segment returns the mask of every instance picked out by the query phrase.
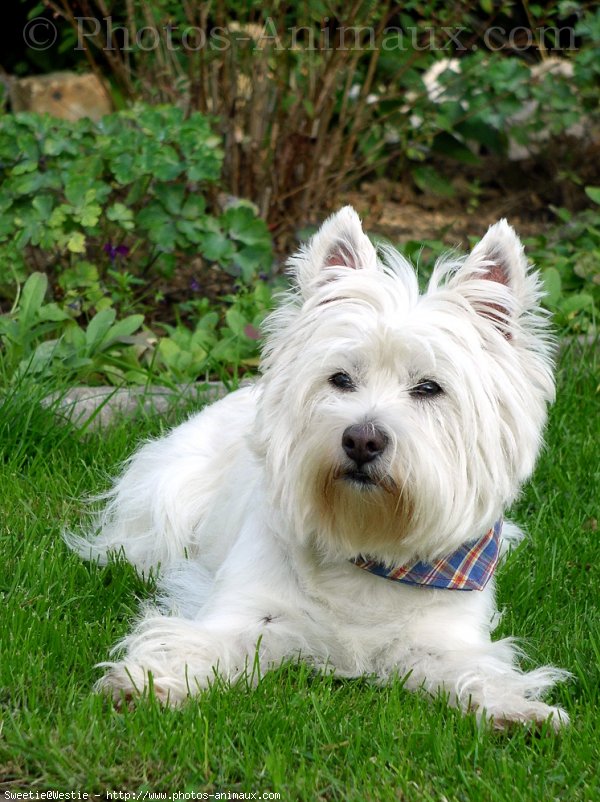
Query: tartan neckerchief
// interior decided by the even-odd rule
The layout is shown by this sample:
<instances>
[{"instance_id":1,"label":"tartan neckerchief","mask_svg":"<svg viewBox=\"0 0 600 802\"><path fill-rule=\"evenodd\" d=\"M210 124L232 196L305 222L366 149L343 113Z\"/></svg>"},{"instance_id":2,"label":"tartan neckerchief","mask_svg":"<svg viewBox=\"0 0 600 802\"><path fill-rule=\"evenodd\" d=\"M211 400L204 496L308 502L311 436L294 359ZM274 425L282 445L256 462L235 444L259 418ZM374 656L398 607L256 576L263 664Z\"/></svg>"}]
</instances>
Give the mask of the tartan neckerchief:
<instances>
[{"instance_id":1,"label":"tartan neckerchief","mask_svg":"<svg viewBox=\"0 0 600 802\"><path fill-rule=\"evenodd\" d=\"M496 567L499 556L499 544L503 521L501 517L488 532L476 541L463 545L446 557L431 563L418 562L391 569L383 563L368 560L360 556L350 561L358 567L383 578L416 586L425 586L441 589L466 591L483 589L490 579Z\"/></svg>"}]
</instances>

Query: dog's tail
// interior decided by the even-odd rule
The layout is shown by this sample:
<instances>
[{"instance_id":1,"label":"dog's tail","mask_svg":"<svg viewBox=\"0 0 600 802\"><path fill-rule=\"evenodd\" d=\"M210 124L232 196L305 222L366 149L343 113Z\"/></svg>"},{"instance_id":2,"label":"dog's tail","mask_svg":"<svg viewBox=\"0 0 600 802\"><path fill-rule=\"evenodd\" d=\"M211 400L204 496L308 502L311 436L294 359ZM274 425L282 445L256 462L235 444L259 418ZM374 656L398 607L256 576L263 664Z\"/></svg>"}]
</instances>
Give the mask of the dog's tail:
<instances>
[{"instance_id":1,"label":"dog's tail","mask_svg":"<svg viewBox=\"0 0 600 802\"><path fill-rule=\"evenodd\" d=\"M244 433L250 430L255 415L256 389L247 386L221 399L159 439L145 444L130 459L111 490L101 498L104 505L85 534L65 533L66 543L82 557L104 563L113 555L122 555L144 574L160 566L166 570L183 558L217 553L216 562L222 558L224 539L236 535L240 522L235 518L231 524L232 509L243 507L239 502L241 496L250 497L254 487L247 479L254 459L247 447ZM240 480L228 478L233 465L239 472Z\"/></svg>"},{"instance_id":2,"label":"dog's tail","mask_svg":"<svg viewBox=\"0 0 600 802\"><path fill-rule=\"evenodd\" d=\"M194 550L197 526L206 513L207 490L211 480L200 449L191 450L189 441L181 442L187 434L185 425L167 437L144 445L126 464L124 471L109 491L94 500L103 502L103 508L96 514L87 530L82 535L66 531L64 538L68 546L85 559L106 563L112 557L124 557L143 573L160 566L166 567Z\"/></svg>"}]
</instances>

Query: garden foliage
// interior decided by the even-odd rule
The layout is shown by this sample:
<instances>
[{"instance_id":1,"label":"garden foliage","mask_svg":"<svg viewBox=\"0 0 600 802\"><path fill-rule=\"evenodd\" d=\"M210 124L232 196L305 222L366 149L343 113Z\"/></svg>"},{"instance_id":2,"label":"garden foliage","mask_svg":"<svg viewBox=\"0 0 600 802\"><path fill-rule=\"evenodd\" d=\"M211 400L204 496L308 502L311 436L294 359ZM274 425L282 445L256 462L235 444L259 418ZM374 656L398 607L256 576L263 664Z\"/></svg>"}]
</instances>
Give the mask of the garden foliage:
<instances>
[{"instance_id":1,"label":"garden foliage","mask_svg":"<svg viewBox=\"0 0 600 802\"><path fill-rule=\"evenodd\" d=\"M188 301L187 313L196 322L192 348L186 357L177 353L182 335L156 349L156 336L131 338L141 327L145 311L161 299L155 281L171 279L179 266L199 258L205 266L215 264L248 287L261 270L269 272L272 260L271 239L265 224L248 202L232 200L221 214L209 213L209 200L217 188L224 154L207 118L197 112L186 118L176 107L152 107L119 112L95 124L87 120L72 123L30 114L3 117L0 129L0 292L5 304L12 301L13 310L0 317L5 369L11 374L26 367L41 372L51 361L87 380L145 380L150 363L183 379L181 365L189 359L187 379L212 369L211 350L220 342L217 359L237 361L256 354L255 329L262 315L264 289L246 290L258 300L247 319L243 317L244 299L240 296L224 323L201 302ZM233 351L228 345L234 335L243 337ZM55 299L44 304L47 293ZM20 297L14 291L23 285Z\"/></svg>"},{"instance_id":2,"label":"garden foliage","mask_svg":"<svg viewBox=\"0 0 600 802\"><path fill-rule=\"evenodd\" d=\"M74 380L90 382L192 381L205 376L236 374L256 366L261 322L272 303L273 245L280 255L294 247L296 232L331 208L341 187L354 185L364 175L411 182L421 191L449 197L456 192L454 175L473 176L487 159L501 165L512 147L534 144L552 180L592 208L580 214L553 206L558 228L530 240L527 250L543 273L549 306L562 332L595 333L600 297L600 191L592 160L581 157L599 128L600 10L574 12L572 3L530 5L528 25L558 31L532 52L514 53L501 37L492 48L481 47L485 28L518 12L509 4L450 7L444 2L413 3L277 4L272 8L224 0L209 5L158 0L127 4L89 0L83 42L92 65L109 79L117 105L128 106L95 124L85 119L74 124L28 114L0 116L0 356L5 380L28 371L64 370ZM75 3L44 0L30 15L50 9L63 21L61 48L74 48L82 32ZM143 27L171 32L154 47L135 47ZM535 76L532 67L558 54L569 69ZM560 54L559 27L570 19L577 47ZM429 68L451 58L460 65L440 72L435 93L425 81ZM461 48L430 33L461 29ZM210 272L223 278L206 298L204 277ZM205 41L181 41L186 29ZM436 256L442 251L442 241L430 243ZM572 139L578 126L585 136ZM403 248L414 256L413 242Z\"/></svg>"}]
</instances>

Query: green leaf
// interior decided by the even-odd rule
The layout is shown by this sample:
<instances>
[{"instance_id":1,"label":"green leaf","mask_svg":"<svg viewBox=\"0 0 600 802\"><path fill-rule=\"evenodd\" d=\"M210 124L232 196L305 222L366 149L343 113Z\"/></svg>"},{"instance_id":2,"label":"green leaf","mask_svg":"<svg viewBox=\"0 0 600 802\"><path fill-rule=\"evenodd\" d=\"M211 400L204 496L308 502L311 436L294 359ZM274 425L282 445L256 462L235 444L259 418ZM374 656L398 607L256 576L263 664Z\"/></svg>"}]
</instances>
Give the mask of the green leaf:
<instances>
[{"instance_id":1,"label":"green leaf","mask_svg":"<svg viewBox=\"0 0 600 802\"><path fill-rule=\"evenodd\" d=\"M41 321L61 322L66 320L70 320L70 316L55 303L49 303L40 308L38 316Z\"/></svg>"},{"instance_id":2,"label":"green leaf","mask_svg":"<svg viewBox=\"0 0 600 802\"><path fill-rule=\"evenodd\" d=\"M100 311L96 314L89 323L85 333L86 353L90 356L99 350L99 347L111 328L116 316L115 310L111 308Z\"/></svg>"},{"instance_id":3,"label":"green leaf","mask_svg":"<svg viewBox=\"0 0 600 802\"><path fill-rule=\"evenodd\" d=\"M444 132L435 137L432 148L434 152L440 153L453 159L461 163L473 165L477 165L481 163L480 158L461 142L450 134Z\"/></svg>"},{"instance_id":4,"label":"green leaf","mask_svg":"<svg viewBox=\"0 0 600 802\"><path fill-rule=\"evenodd\" d=\"M50 217L53 207L53 199L51 195L42 194L35 197L32 202L32 207L38 211L41 218L45 221Z\"/></svg>"},{"instance_id":5,"label":"green leaf","mask_svg":"<svg viewBox=\"0 0 600 802\"><path fill-rule=\"evenodd\" d=\"M231 241L220 232L210 232L203 234L201 241L202 254L208 259L212 261L220 261L227 257L232 255L233 251L233 247Z\"/></svg>"},{"instance_id":6,"label":"green leaf","mask_svg":"<svg viewBox=\"0 0 600 802\"><path fill-rule=\"evenodd\" d=\"M158 245L163 249L167 251L172 251L175 246L177 237L177 232L175 224L172 218L163 208L159 203L153 202L139 212L137 216L137 220L140 225L147 230L150 240Z\"/></svg>"},{"instance_id":7,"label":"green leaf","mask_svg":"<svg viewBox=\"0 0 600 802\"><path fill-rule=\"evenodd\" d=\"M191 195L186 200L181 210L181 213L184 218L188 220L195 220L202 217L205 213L206 209L206 199L201 195Z\"/></svg>"},{"instance_id":8,"label":"green leaf","mask_svg":"<svg viewBox=\"0 0 600 802\"><path fill-rule=\"evenodd\" d=\"M454 127L454 133L458 133L466 140L474 141L489 148L494 153L501 154L505 151L506 145L506 137L502 132L495 129L492 125L480 118L473 118L464 121Z\"/></svg>"},{"instance_id":9,"label":"green leaf","mask_svg":"<svg viewBox=\"0 0 600 802\"><path fill-rule=\"evenodd\" d=\"M75 231L70 234L67 243L67 248L70 252L75 253L84 253L86 248L85 247L85 235L81 232Z\"/></svg>"},{"instance_id":10,"label":"green leaf","mask_svg":"<svg viewBox=\"0 0 600 802\"><path fill-rule=\"evenodd\" d=\"M206 153L201 156L197 156L189 161L187 168L187 176L189 180L194 182L208 180L216 181L219 178L220 166L219 162L212 162L206 157Z\"/></svg>"},{"instance_id":11,"label":"green leaf","mask_svg":"<svg viewBox=\"0 0 600 802\"><path fill-rule=\"evenodd\" d=\"M44 174L39 172L35 172L26 174L15 179L10 185L12 191L17 195L28 195L36 192L45 184Z\"/></svg>"},{"instance_id":12,"label":"green leaf","mask_svg":"<svg viewBox=\"0 0 600 802\"><path fill-rule=\"evenodd\" d=\"M235 308L230 308L226 313L226 320L229 327L236 336L242 336L244 332L244 329L248 322L244 316Z\"/></svg>"},{"instance_id":13,"label":"green leaf","mask_svg":"<svg viewBox=\"0 0 600 802\"><path fill-rule=\"evenodd\" d=\"M57 355L58 349L58 344L57 340L48 340L39 344L36 348L32 356L22 361L19 367L20 373L26 370L31 373L38 374L48 367Z\"/></svg>"},{"instance_id":14,"label":"green leaf","mask_svg":"<svg viewBox=\"0 0 600 802\"><path fill-rule=\"evenodd\" d=\"M112 160L111 164L111 168L117 182L122 185L126 185L132 183L139 176L136 171L131 154L127 153L122 153Z\"/></svg>"},{"instance_id":15,"label":"green leaf","mask_svg":"<svg viewBox=\"0 0 600 802\"><path fill-rule=\"evenodd\" d=\"M63 358L63 365L73 371L78 371L85 367L90 367L93 363L92 359L86 357L78 356L77 353L71 353L64 357Z\"/></svg>"},{"instance_id":16,"label":"green leaf","mask_svg":"<svg viewBox=\"0 0 600 802\"><path fill-rule=\"evenodd\" d=\"M21 175L33 172L38 170L38 160L24 160L16 164L10 171L10 175L15 176Z\"/></svg>"},{"instance_id":17,"label":"green leaf","mask_svg":"<svg viewBox=\"0 0 600 802\"><path fill-rule=\"evenodd\" d=\"M218 361L233 363L237 362L239 358L239 349L240 345L239 340L235 335L230 337L226 337L219 341L211 351L211 358Z\"/></svg>"},{"instance_id":18,"label":"green leaf","mask_svg":"<svg viewBox=\"0 0 600 802\"><path fill-rule=\"evenodd\" d=\"M306 97L303 101L303 106L309 119L313 119L315 113L314 104Z\"/></svg>"},{"instance_id":19,"label":"green leaf","mask_svg":"<svg viewBox=\"0 0 600 802\"><path fill-rule=\"evenodd\" d=\"M544 270L542 274L546 295L545 301L548 306L555 307L560 299L562 286L561 277L557 269L552 267L551 267Z\"/></svg>"},{"instance_id":20,"label":"green leaf","mask_svg":"<svg viewBox=\"0 0 600 802\"><path fill-rule=\"evenodd\" d=\"M79 216L80 221L83 226L90 229L96 225L102 213L102 208L97 204L93 203L85 206L82 210Z\"/></svg>"},{"instance_id":21,"label":"green leaf","mask_svg":"<svg viewBox=\"0 0 600 802\"><path fill-rule=\"evenodd\" d=\"M67 215L70 211L70 207L65 204L61 204L52 210L51 214L48 220L48 225L52 228L61 229L67 219Z\"/></svg>"},{"instance_id":22,"label":"green leaf","mask_svg":"<svg viewBox=\"0 0 600 802\"><path fill-rule=\"evenodd\" d=\"M161 248L166 251L172 251L176 245L177 239L177 233L175 224L172 222L168 222L158 227L154 228L149 231L149 238Z\"/></svg>"},{"instance_id":23,"label":"green leaf","mask_svg":"<svg viewBox=\"0 0 600 802\"><path fill-rule=\"evenodd\" d=\"M184 247L190 243L197 244L201 242L204 234L200 226L197 222L186 220L178 220L176 224L176 229L184 236L178 238L180 244Z\"/></svg>"},{"instance_id":24,"label":"green leaf","mask_svg":"<svg viewBox=\"0 0 600 802\"><path fill-rule=\"evenodd\" d=\"M107 208L106 213L107 220L118 222L121 227L126 230L134 229L133 214L132 210L120 202L116 202Z\"/></svg>"},{"instance_id":25,"label":"green leaf","mask_svg":"<svg viewBox=\"0 0 600 802\"><path fill-rule=\"evenodd\" d=\"M65 196L69 203L75 207L80 207L85 205L86 201L94 199L95 193L92 192L90 198L90 181L88 176L70 173L66 179L64 188Z\"/></svg>"},{"instance_id":26,"label":"green leaf","mask_svg":"<svg viewBox=\"0 0 600 802\"><path fill-rule=\"evenodd\" d=\"M244 280L250 281L258 271L262 268L262 272L267 272L270 268L272 260L272 255L270 243L266 245L265 244L244 247L234 256L234 261L241 269Z\"/></svg>"},{"instance_id":27,"label":"green leaf","mask_svg":"<svg viewBox=\"0 0 600 802\"><path fill-rule=\"evenodd\" d=\"M175 270L177 262L175 254L163 252L159 254L154 263L156 270L161 274L168 278L172 276Z\"/></svg>"},{"instance_id":28,"label":"green leaf","mask_svg":"<svg viewBox=\"0 0 600 802\"><path fill-rule=\"evenodd\" d=\"M419 166L412 169L412 174L416 184L423 191L432 193L444 197L453 197L455 193L453 185L433 168L428 166Z\"/></svg>"},{"instance_id":29,"label":"green leaf","mask_svg":"<svg viewBox=\"0 0 600 802\"><path fill-rule=\"evenodd\" d=\"M177 215L180 213L185 193L185 186L181 184L173 185L160 185L156 187L155 192L156 197L171 215Z\"/></svg>"},{"instance_id":30,"label":"green leaf","mask_svg":"<svg viewBox=\"0 0 600 802\"><path fill-rule=\"evenodd\" d=\"M159 181L170 181L178 177L184 169L184 165L174 148L170 146L163 147L155 154L153 153L151 159L152 167L151 171Z\"/></svg>"},{"instance_id":31,"label":"green leaf","mask_svg":"<svg viewBox=\"0 0 600 802\"><path fill-rule=\"evenodd\" d=\"M597 204L600 204L600 187L590 186L585 187L585 191L589 198Z\"/></svg>"},{"instance_id":32,"label":"green leaf","mask_svg":"<svg viewBox=\"0 0 600 802\"><path fill-rule=\"evenodd\" d=\"M257 217L251 209L246 206L236 206L226 211L222 217L224 226L228 229L231 237L247 245L253 245L268 240L268 233L264 221Z\"/></svg>"},{"instance_id":33,"label":"green leaf","mask_svg":"<svg viewBox=\"0 0 600 802\"><path fill-rule=\"evenodd\" d=\"M137 215L137 220L138 224L149 230L156 226L161 226L170 222L170 218L169 215L160 204L155 201L153 201L140 210Z\"/></svg>"},{"instance_id":34,"label":"green leaf","mask_svg":"<svg viewBox=\"0 0 600 802\"><path fill-rule=\"evenodd\" d=\"M36 318L41 307L44 299L48 284L48 280L46 275L35 271L27 280L22 291L19 306L19 319L23 329L27 329Z\"/></svg>"},{"instance_id":35,"label":"green leaf","mask_svg":"<svg viewBox=\"0 0 600 802\"><path fill-rule=\"evenodd\" d=\"M80 352L84 350L86 345L86 335L82 328L76 324L72 324L66 330L63 339L64 342L75 350Z\"/></svg>"},{"instance_id":36,"label":"green leaf","mask_svg":"<svg viewBox=\"0 0 600 802\"><path fill-rule=\"evenodd\" d=\"M135 314L127 317L114 324L110 329L103 344L104 348L125 337L131 336L142 324L145 316L141 314Z\"/></svg>"},{"instance_id":37,"label":"green leaf","mask_svg":"<svg viewBox=\"0 0 600 802\"><path fill-rule=\"evenodd\" d=\"M181 350L175 341L169 338L163 338L159 340L158 351L168 364L175 361Z\"/></svg>"},{"instance_id":38,"label":"green leaf","mask_svg":"<svg viewBox=\"0 0 600 802\"><path fill-rule=\"evenodd\" d=\"M586 293L580 293L571 296L564 300L560 305L560 311L564 314L571 317L584 310L593 308L594 302L593 297Z\"/></svg>"},{"instance_id":39,"label":"green leaf","mask_svg":"<svg viewBox=\"0 0 600 802\"><path fill-rule=\"evenodd\" d=\"M135 180L132 184L125 199L125 203L129 206L133 206L139 203L145 196L150 180L147 176L142 176Z\"/></svg>"}]
</instances>

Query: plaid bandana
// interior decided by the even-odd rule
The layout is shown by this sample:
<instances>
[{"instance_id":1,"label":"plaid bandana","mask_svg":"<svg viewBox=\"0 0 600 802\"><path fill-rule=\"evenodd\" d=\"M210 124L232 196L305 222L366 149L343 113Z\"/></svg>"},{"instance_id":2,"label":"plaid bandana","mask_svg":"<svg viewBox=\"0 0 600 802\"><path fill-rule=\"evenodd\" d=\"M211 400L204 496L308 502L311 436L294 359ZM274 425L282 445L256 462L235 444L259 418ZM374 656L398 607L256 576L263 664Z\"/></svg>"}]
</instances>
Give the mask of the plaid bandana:
<instances>
[{"instance_id":1,"label":"plaid bandana","mask_svg":"<svg viewBox=\"0 0 600 802\"><path fill-rule=\"evenodd\" d=\"M494 571L498 561L500 536L502 529L502 519L499 519L489 531L477 541L462 546L448 556L433 563L419 562L391 569L384 564L372 561L360 557L350 560L357 566L381 577L391 580L419 586L425 586L443 589L468 591L473 590L481 590L486 586Z\"/></svg>"}]
</instances>

